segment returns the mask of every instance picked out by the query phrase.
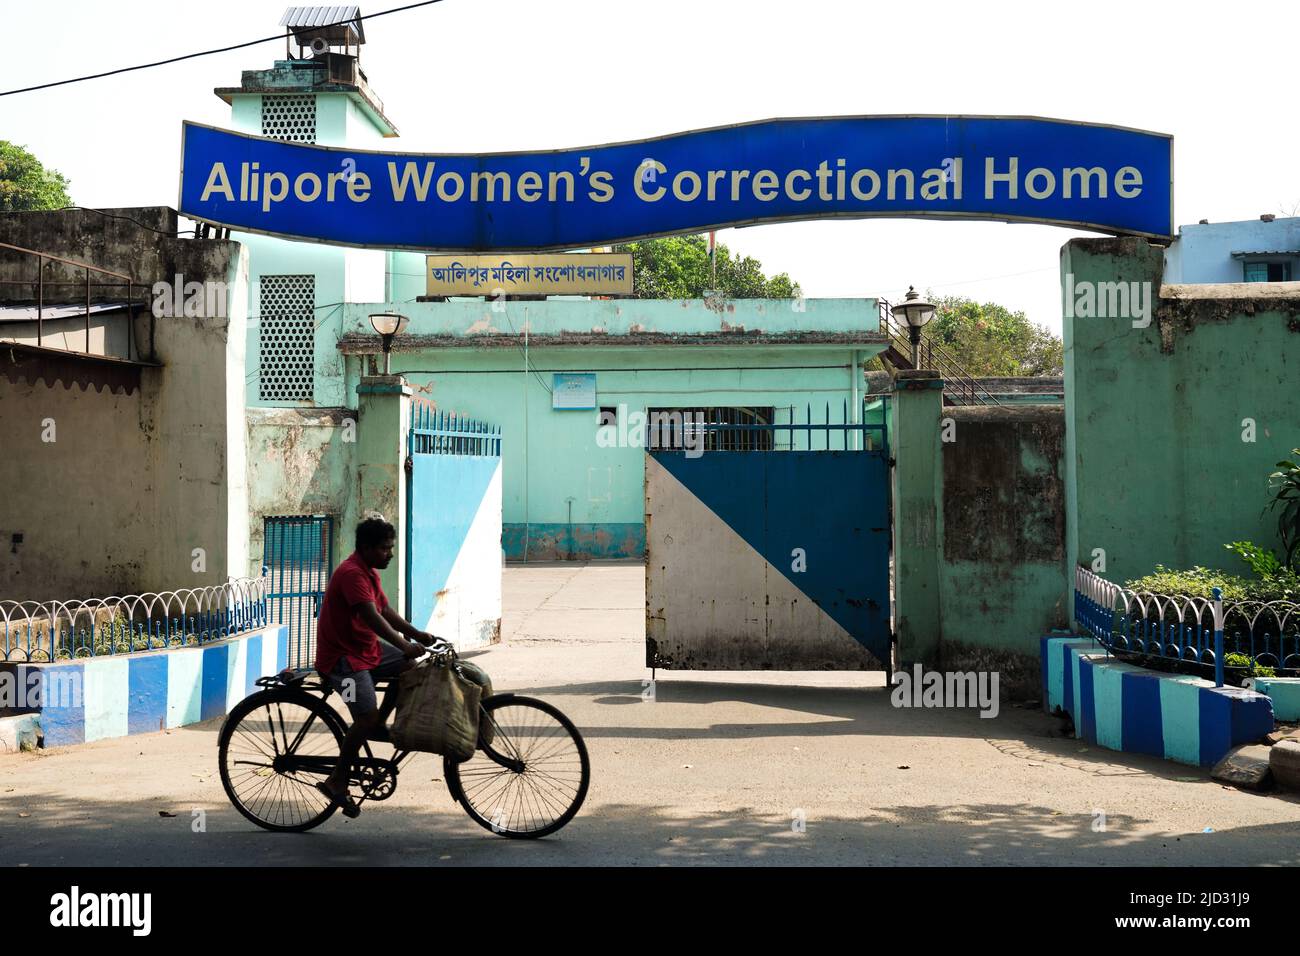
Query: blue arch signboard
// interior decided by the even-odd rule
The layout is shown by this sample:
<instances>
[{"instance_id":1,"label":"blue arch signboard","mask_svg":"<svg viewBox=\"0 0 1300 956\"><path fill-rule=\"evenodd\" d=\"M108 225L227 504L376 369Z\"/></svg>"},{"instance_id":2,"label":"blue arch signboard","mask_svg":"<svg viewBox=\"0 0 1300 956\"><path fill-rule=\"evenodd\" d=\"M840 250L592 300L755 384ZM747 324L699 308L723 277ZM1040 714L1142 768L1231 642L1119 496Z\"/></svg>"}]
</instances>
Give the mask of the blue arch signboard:
<instances>
[{"instance_id":1,"label":"blue arch signboard","mask_svg":"<svg viewBox=\"0 0 1300 956\"><path fill-rule=\"evenodd\" d=\"M841 217L923 217L1049 223L1108 233L1162 238L1172 236L1172 136L1147 131L1035 117L945 116L864 116L767 120L616 144L541 152L480 154L401 154L288 143L186 122L183 128L180 212L192 218L240 230L343 245L431 251L549 251L758 223Z\"/></svg>"}]
</instances>

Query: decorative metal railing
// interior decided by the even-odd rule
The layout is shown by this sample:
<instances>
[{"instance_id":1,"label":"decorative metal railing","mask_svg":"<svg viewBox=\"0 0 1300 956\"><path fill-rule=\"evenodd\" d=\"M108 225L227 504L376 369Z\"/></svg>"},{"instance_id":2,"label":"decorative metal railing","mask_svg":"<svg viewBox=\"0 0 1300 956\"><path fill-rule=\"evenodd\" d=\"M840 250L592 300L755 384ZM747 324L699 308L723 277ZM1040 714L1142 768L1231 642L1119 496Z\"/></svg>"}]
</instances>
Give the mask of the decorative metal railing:
<instances>
[{"instance_id":1,"label":"decorative metal railing","mask_svg":"<svg viewBox=\"0 0 1300 956\"><path fill-rule=\"evenodd\" d=\"M267 583L265 578L244 578L213 586L80 601L24 602L0 600L0 662L44 663L207 644L267 625Z\"/></svg>"},{"instance_id":2,"label":"decorative metal railing","mask_svg":"<svg viewBox=\"0 0 1300 956\"><path fill-rule=\"evenodd\" d=\"M1277 673L1300 670L1300 604L1295 602L1246 600L1226 601L1126 589L1105 580L1082 566L1077 566L1075 581L1075 618L1082 628L1111 652L1122 655L1135 655L1176 661L1205 674L1213 671L1221 682L1224 669L1232 673L1235 664L1229 658L1235 654L1245 659L1240 665L1244 670L1249 664L1273 668Z\"/></svg>"},{"instance_id":3,"label":"decorative metal railing","mask_svg":"<svg viewBox=\"0 0 1300 956\"><path fill-rule=\"evenodd\" d=\"M881 331L887 335L894 353L901 356L914 367L937 371L943 379L945 400L954 405L998 405L1003 404L961 365L950 353L937 343L935 335L929 331L923 331L919 347L919 355L914 356L908 331L893 318L892 305L886 300L879 299L879 321Z\"/></svg>"},{"instance_id":4,"label":"decorative metal railing","mask_svg":"<svg viewBox=\"0 0 1300 956\"><path fill-rule=\"evenodd\" d=\"M134 315L137 310L149 318L149 361L157 361L154 349L155 316L146 303L137 302L137 292L144 293L148 290L130 276L91 265L87 263L0 242L0 256L16 255L32 258L34 277L20 279L0 278L0 286L14 286L31 289L30 298L35 307L36 346L50 347L45 340L45 323L54 319L45 317L45 309L55 303L77 301L84 306L84 354L91 354L91 329L92 301L122 305L127 337L127 359L140 358L139 350L135 345ZM46 273L49 265L65 266L69 272L83 271L83 278L76 280L59 280ZM79 293L76 300L71 299L72 293L62 293L52 296L47 287L72 287ZM9 293L5 298L14 300L16 293Z\"/></svg>"}]
</instances>

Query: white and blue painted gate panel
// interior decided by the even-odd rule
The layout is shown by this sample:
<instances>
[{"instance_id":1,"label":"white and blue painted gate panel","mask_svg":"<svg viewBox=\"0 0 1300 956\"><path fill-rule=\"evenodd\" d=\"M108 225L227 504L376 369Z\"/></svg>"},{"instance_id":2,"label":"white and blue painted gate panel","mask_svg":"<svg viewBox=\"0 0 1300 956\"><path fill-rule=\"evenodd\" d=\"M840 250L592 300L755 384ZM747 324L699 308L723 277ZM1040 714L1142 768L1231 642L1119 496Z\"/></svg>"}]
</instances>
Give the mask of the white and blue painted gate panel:
<instances>
[{"instance_id":1,"label":"white and blue painted gate panel","mask_svg":"<svg viewBox=\"0 0 1300 956\"><path fill-rule=\"evenodd\" d=\"M678 450L646 453L647 665L673 669L884 669L890 646L888 457L885 450L708 452L693 458Z\"/></svg>"},{"instance_id":2,"label":"white and blue painted gate panel","mask_svg":"<svg viewBox=\"0 0 1300 956\"><path fill-rule=\"evenodd\" d=\"M409 446L411 467L408 478L406 616L416 627L452 641L460 649L484 646L499 640L502 611L502 471L499 433L479 423L448 418L424 406L415 406Z\"/></svg>"}]
</instances>

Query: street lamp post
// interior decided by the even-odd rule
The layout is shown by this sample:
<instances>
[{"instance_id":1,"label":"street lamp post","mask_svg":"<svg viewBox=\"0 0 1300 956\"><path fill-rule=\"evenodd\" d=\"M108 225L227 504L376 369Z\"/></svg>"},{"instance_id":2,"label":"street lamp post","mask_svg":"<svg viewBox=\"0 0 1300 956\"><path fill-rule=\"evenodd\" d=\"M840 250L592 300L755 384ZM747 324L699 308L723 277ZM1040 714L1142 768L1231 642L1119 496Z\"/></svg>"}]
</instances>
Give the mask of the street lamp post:
<instances>
[{"instance_id":1,"label":"street lamp post","mask_svg":"<svg viewBox=\"0 0 1300 956\"><path fill-rule=\"evenodd\" d=\"M392 343L395 336L405 330L409 321L406 316L394 313L377 313L369 316L373 329L381 336L384 359L384 375L391 375L390 356Z\"/></svg>"},{"instance_id":2,"label":"street lamp post","mask_svg":"<svg viewBox=\"0 0 1300 956\"><path fill-rule=\"evenodd\" d=\"M896 313L901 311L908 330L912 348L912 356L914 367L919 369L921 366L919 349L922 330L934 315L936 306L920 298L912 286L909 290L903 302L895 306L893 310Z\"/></svg>"}]
</instances>

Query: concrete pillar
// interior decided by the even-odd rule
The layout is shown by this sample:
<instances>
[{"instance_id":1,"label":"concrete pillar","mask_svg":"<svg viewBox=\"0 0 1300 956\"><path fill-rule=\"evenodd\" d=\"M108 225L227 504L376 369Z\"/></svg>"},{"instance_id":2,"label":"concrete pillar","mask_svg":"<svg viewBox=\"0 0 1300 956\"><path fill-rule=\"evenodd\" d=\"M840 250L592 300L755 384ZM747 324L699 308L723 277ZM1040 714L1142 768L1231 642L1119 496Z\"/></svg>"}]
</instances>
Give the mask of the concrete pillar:
<instances>
[{"instance_id":1,"label":"concrete pillar","mask_svg":"<svg viewBox=\"0 0 1300 956\"><path fill-rule=\"evenodd\" d=\"M377 511L397 527L398 537L394 557L388 568L380 571L381 583L391 605L399 611L405 607L407 504L406 437L409 429L411 389L400 375L363 376L358 387L357 469L356 514L361 521L368 512ZM345 541L351 542L353 529L344 529Z\"/></svg>"},{"instance_id":2,"label":"concrete pillar","mask_svg":"<svg viewBox=\"0 0 1300 956\"><path fill-rule=\"evenodd\" d=\"M941 630L939 572L939 525L941 492L940 433L943 381L935 371L906 370L897 372L893 386L891 441L894 460L893 479L895 614L899 662L904 668L917 661L929 666L937 663Z\"/></svg>"}]
</instances>

